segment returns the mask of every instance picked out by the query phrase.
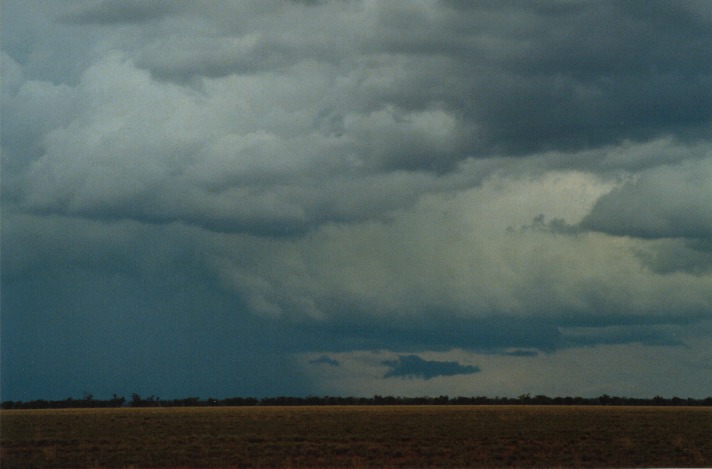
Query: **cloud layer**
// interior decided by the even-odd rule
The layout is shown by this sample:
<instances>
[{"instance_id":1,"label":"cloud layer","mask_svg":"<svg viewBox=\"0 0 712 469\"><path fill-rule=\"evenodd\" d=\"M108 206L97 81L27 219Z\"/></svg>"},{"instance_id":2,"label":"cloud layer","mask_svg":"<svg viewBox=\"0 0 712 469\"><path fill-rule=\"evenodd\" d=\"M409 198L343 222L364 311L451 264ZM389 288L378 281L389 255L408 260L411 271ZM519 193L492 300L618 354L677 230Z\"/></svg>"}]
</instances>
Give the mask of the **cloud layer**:
<instances>
[{"instance_id":1,"label":"cloud layer","mask_svg":"<svg viewBox=\"0 0 712 469\"><path fill-rule=\"evenodd\" d=\"M210 3L88 0L70 4L38 1L4 3L2 37L2 308L3 395L53 398L46 393L116 392L125 380L141 394L286 394L334 389L334 377L352 373L346 393L412 390L410 380L384 379L384 374L425 376L432 391L494 376L497 356L507 360L501 388L519 395L540 384L528 374L515 393L517 360L567 373L566 357L590 355L593 367L608 350L631 348L636 366L646 367L643 350L685 361L686 376L707 372L697 359L708 344L712 304L712 11L706 2L540 2L518 3L326 1L215 1ZM661 382L641 373L636 393L654 392ZM603 389L618 394L619 381L587 387L582 378L568 389ZM706 392L691 378L682 379L690 396ZM58 373L67 377L57 391L48 390Z\"/></svg>"}]
</instances>

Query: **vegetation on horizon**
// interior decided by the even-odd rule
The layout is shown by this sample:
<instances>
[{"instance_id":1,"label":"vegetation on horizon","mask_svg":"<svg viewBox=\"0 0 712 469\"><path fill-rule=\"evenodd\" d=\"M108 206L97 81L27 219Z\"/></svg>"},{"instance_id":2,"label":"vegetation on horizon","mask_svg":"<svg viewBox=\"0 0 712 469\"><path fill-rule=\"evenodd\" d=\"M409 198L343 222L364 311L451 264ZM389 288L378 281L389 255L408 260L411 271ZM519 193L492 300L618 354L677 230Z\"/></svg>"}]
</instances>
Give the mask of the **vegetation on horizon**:
<instances>
[{"instance_id":1,"label":"vegetation on horizon","mask_svg":"<svg viewBox=\"0 0 712 469\"><path fill-rule=\"evenodd\" d=\"M134 393L129 400L115 394L111 399L96 399L90 394L86 394L82 399L68 398L61 400L3 401L1 409L99 408L132 407L188 407L253 406L339 406L352 405L361 406L384 405L596 405L619 406L712 406L712 396L703 399L656 396L652 398L637 398L602 395L594 398L572 397L550 397L543 395L533 396L526 394L515 397L450 397L446 395L435 397L426 396L420 397L383 396L363 397L316 396L296 397L285 396L257 398L251 397L234 397L222 399L192 397L164 400L153 395L146 398Z\"/></svg>"}]
</instances>

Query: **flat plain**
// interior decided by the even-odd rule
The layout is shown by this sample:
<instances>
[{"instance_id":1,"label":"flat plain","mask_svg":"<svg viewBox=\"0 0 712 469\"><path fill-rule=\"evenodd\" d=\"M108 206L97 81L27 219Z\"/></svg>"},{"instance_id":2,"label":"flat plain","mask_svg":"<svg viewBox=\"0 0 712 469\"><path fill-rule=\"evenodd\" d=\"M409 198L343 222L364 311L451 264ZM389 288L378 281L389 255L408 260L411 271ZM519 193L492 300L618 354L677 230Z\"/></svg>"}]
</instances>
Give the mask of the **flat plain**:
<instances>
[{"instance_id":1,"label":"flat plain","mask_svg":"<svg viewBox=\"0 0 712 469\"><path fill-rule=\"evenodd\" d=\"M145 467L180 468L254 468L495 467L712 467L712 407L500 406L316 406L312 407L239 407L6 410L0 413L0 466L4 469L27 468L141 468Z\"/></svg>"}]
</instances>

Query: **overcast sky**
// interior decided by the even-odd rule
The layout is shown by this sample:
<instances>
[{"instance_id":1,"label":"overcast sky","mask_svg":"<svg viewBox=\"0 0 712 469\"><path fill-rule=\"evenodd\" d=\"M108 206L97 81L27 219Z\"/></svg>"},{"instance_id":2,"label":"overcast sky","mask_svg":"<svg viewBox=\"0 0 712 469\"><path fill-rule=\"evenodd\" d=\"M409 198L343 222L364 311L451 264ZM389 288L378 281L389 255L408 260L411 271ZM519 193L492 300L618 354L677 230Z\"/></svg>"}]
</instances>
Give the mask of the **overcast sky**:
<instances>
[{"instance_id":1,"label":"overcast sky","mask_svg":"<svg viewBox=\"0 0 712 469\"><path fill-rule=\"evenodd\" d=\"M2 4L2 400L142 394L167 398L291 395L598 395L707 397L712 388L712 1L360 1L5 0Z\"/></svg>"}]
</instances>

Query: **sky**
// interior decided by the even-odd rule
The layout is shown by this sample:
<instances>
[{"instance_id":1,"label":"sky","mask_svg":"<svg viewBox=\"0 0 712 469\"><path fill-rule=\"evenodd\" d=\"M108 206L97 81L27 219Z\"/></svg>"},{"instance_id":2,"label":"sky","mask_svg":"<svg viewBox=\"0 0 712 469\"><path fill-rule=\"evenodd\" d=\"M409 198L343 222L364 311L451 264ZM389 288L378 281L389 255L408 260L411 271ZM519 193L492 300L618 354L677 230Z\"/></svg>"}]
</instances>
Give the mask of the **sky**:
<instances>
[{"instance_id":1,"label":"sky","mask_svg":"<svg viewBox=\"0 0 712 469\"><path fill-rule=\"evenodd\" d=\"M62 399L71 396L152 395L164 398L303 395L492 396L546 395L553 396L708 397L712 390L712 1L681 1L235 0L4 0L1 11L2 247L0 398L4 400Z\"/></svg>"}]
</instances>

